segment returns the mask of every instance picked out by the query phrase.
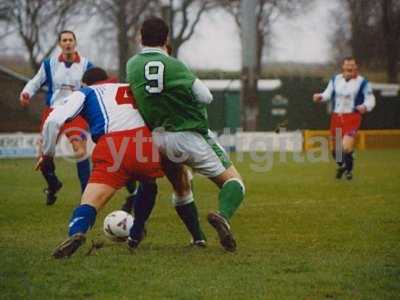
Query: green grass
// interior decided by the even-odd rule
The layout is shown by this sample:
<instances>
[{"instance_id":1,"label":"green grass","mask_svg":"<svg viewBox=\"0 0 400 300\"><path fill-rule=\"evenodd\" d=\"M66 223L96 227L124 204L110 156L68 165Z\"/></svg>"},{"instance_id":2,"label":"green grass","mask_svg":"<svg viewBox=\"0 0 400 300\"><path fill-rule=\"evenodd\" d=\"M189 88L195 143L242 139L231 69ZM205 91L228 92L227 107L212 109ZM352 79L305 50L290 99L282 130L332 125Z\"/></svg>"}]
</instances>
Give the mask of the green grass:
<instances>
[{"instance_id":1,"label":"green grass","mask_svg":"<svg viewBox=\"0 0 400 300\"><path fill-rule=\"evenodd\" d=\"M205 221L206 212L216 207L216 188L200 176L195 178L196 199L200 209L202 225L208 237L209 246L205 249L193 249L188 246L189 237L170 205L170 188L165 180L160 180L160 191L157 204L148 224L148 235L134 255L130 254L124 245L109 242L92 256L84 256L92 240L104 240L101 227L104 216L121 205L127 192L121 191L99 215L94 229L88 236L88 242L70 260L56 261L50 257L53 248L65 238L67 222L72 209L79 201L79 189L74 166L62 160L57 160L58 172L65 185L54 207L45 207L42 192L43 182L40 174L33 171L34 162L30 160L0 160L0 299L277 299L394 299L400 296L400 151L362 151L357 155L355 178L352 182L333 180L335 166L332 162L310 163L295 163L289 156L288 163L281 163L276 156L272 170L266 173L253 173L248 157L236 164L246 181L247 195L244 203L231 222L238 242L238 252L231 254L222 250L211 227Z\"/></svg>"}]
</instances>

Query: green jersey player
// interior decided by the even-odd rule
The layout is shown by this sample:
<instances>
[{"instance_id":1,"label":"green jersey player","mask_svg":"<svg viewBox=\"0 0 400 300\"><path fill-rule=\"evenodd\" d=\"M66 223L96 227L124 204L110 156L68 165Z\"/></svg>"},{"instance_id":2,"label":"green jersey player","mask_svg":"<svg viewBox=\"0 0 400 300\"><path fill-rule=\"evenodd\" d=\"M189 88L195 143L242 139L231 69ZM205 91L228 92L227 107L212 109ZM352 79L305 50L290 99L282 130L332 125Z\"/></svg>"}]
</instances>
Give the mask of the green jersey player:
<instances>
[{"instance_id":1,"label":"green jersey player","mask_svg":"<svg viewBox=\"0 0 400 300\"><path fill-rule=\"evenodd\" d=\"M195 100L195 95L193 94L192 87L196 79L195 75L182 63L176 59L166 55L162 49L148 48L144 48L140 54L132 58L128 63L128 79L135 94L136 100L142 115L152 129L161 127L168 131L195 131L200 133L207 134L208 130L207 114L205 104Z\"/></svg>"},{"instance_id":2,"label":"green jersey player","mask_svg":"<svg viewBox=\"0 0 400 300\"><path fill-rule=\"evenodd\" d=\"M217 143L209 133L206 105L212 101L212 95L208 89L183 63L167 54L167 41L169 29L166 23L158 17L151 17L142 24L141 33L142 51L129 60L127 66L128 81L136 99L138 108L147 124L153 131L154 142L160 150L162 166L174 189L173 201L178 213L190 231L201 231L199 225L186 221L198 215L194 204L189 175L183 165L190 166L196 171L212 180L220 188L218 211L209 213L207 217L210 224L216 229L222 246L228 251L236 251L236 243L230 228L229 220L240 205L244 197L244 185L239 174L230 161L222 147Z\"/></svg>"}]
</instances>

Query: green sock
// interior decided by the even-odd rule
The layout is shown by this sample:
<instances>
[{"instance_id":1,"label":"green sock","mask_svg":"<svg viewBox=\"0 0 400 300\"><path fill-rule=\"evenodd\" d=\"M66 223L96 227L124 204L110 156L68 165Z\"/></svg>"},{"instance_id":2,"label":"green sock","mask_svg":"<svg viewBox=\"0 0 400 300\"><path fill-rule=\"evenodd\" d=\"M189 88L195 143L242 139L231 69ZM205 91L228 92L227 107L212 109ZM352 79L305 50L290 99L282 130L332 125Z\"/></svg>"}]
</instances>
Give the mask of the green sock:
<instances>
[{"instance_id":1,"label":"green sock","mask_svg":"<svg viewBox=\"0 0 400 300\"><path fill-rule=\"evenodd\" d=\"M229 220L233 215L240 205L243 200L244 196L244 186L237 180L232 180L225 183L221 189L219 193L219 213L224 217Z\"/></svg>"},{"instance_id":2,"label":"green sock","mask_svg":"<svg viewBox=\"0 0 400 300\"><path fill-rule=\"evenodd\" d=\"M205 240L205 236L202 231L200 227L199 218L197 208L194 201L191 202L183 205L175 206L175 209L180 218L181 219L192 236L194 241L201 240Z\"/></svg>"}]
</instances>

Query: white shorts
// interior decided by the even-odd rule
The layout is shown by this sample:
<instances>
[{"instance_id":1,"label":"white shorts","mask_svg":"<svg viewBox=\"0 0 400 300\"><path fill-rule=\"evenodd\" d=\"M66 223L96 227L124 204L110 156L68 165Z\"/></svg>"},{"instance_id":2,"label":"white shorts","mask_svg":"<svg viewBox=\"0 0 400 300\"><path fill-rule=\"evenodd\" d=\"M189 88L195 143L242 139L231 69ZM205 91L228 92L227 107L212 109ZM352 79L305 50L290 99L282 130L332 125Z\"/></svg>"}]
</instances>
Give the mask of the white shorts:
<instances>
[{"instance_id":1,"label":"white shorts","mask_svg":"<svg viewBox=\"0 0 400 300\"><path fill-rule=\"evenodd\" d=\"M184 164L189 166L199 173L207 177L215 177L219 175L232 165L227 154L221 145L209 134L205 135L195 132L190 131L176 132L171 132L166 131L162 132L153 132L153 143L159 148L160 152L167 156L172 162Z\"/></svg>"}]
</instances>

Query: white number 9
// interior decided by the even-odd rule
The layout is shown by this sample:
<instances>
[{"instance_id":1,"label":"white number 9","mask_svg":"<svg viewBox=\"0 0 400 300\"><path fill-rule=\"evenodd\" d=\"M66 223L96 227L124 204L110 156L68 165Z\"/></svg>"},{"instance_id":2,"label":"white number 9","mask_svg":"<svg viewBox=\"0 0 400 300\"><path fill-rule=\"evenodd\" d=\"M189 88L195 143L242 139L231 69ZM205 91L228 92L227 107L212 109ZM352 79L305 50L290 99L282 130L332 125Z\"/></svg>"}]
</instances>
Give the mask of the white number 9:
<instances>
[{"instance_id":1,"label":"white number 9","mask_svg":"<svg viewBox=\"0 0 400 300\"><path fill-rule=\"evenodd\" d=\"M160 61L149 61L145 66L145 79L149 81L150 81L148 85L145 86L146 91L150 93L161 93L163 90L164 86L164 64ZM157 69L156 73L150 73L150 68ZM157 84L150 85L150 82L154 82Z\"/></svg>"}]
</instances>

